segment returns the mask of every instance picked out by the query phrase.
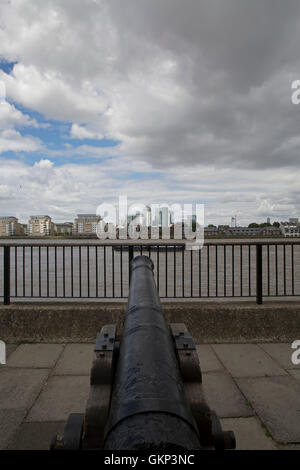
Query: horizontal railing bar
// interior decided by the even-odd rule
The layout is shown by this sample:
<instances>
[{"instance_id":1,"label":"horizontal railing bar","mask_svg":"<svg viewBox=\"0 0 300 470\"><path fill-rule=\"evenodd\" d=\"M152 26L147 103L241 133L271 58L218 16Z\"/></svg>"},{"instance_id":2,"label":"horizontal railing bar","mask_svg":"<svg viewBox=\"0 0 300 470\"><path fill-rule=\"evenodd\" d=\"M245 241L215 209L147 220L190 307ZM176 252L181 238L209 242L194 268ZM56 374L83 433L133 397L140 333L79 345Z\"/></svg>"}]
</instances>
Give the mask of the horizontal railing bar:
<instances>
[{"instance_id":1,"label":"horizontal railing bar","mask_svg":"<svg viewBox=\"0 0 300 470\"><path fill-rule=\"evenodd\" d=\"M1 241L0 248L5 246L18 247L71 247L69 246L77 247L81 246L86 247L99 247L104 246L108 247L121 246L125 247L130 246L145 247L147 249L152 246L185 246L190 247L192 243L179 240L138 240L133 241L129 240L124 241L116 240L117 241L110 240L106 243L102 241L90 243L83 242L81 243L76 240L76 242L64 243L40 242L33 243L27 242L21 243ZM223 239L221 243L217 240L208 242L204 241L204 246L226 246L230 245L245 246L254 246L258 245L267 246L300 245L300 240L293 239L276 241L260 241L252 240L242 241L230 239L228 240ZM188 247L186 251L189 251Z\"/></svg>"},{"instance_id":2,"label":"horizontal railing bar","mask_svg":"<svg viewBox=\"0 0 300 470\"><path fill-rule=\"evenodd\" d=\"M76 242L66 243L53 243L50 241L45 243L44 241L34 243L26 242L22 243L10 242L0 242L0 247L8 246L15 247L15 246L20 247L36 247L40 246L47 247L45 246L54 247L67 247L72 246L76 247L80 246L87 247L87 246L94 247L99 247L104 246L108 247L119 246L132 246L145 247L157 246L185 246L186 242L178 240L171 241L169 240L137 240L133 241L129 240L124 241L120 240L115 240L117 241L110 240L107 243L99 241L100 242L87 243L85 242L81 243L76 240Z\"/></svg>"},{"instance_id":3,"label":"horizontal railing bar","mask_svg":"<svg viewBox=\"0 0 300 470\"><path fill-rule=\"evenodd\" d=\"M43 296L45 295L38 296L24 295L26 296L18 295L14 295L9 298L11 299L20 298L45 299L93 299L100 298L98 299L115 298L126 299L127 296L84 296L57 296L59 297L51 296ZM171 299L174 298L180 299L191 298L195 299L208 298L216 298L221 299L232 298L239 299L244 298L242 299L253 298L257 296L253 294L240 296L241 295L217 295L219 296L213 295L204 295L198 296L194 294L192 297L191 295L181 296L177 295L176 297L170 295L166 296L162 295L159 297ZM296 294L277 294L279 295L273 294L267 295L267 294L262 297L266 298L273 298L275 299L279 297L283 298L284 297L300 297L300 293ZM4 297L3 295L0 295L0 299Z\"/></svg>"}]
</instances>

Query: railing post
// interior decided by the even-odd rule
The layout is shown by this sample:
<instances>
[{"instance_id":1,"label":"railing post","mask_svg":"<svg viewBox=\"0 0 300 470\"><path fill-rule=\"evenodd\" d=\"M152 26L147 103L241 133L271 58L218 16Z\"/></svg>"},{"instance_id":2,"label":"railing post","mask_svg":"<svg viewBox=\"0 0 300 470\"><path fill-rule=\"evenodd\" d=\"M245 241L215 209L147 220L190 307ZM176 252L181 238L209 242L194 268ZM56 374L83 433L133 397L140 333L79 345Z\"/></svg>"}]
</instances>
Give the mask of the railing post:
<instances>
[{"instance_id":1,"label":"railing post","mask_svg":"<svg viewBox=\"0 0 300 470\"><path fill-rule=\"evenodd\" d=\"M130 284L131 277L130 264L133 259L133 251L134 247L131 245L128 246L129 258L129 268L128 266L129 272L129 286Z\"/></svg>"},{"instance_id":2,"label":"railing post","mask_svg":"<svg viewBox=\"0 0 300 470\"><path fill-rule=\"evenodd\" d=\"M262 269L262 244L257 244L256 247L256 303L260 305L263 303L262 297L263 291L262 280L263 282Z\"/></svg>"},{"instance_id":3,"label":"railing post","mask_svg":"<svg viewBox=\"0 0 300 470\"><path fill-rule=\"evenodd\" d=\"M10 246L4 246L3 268L4 274L4 305L9 305L10 303Z\"/></svg>"}]
</instances>

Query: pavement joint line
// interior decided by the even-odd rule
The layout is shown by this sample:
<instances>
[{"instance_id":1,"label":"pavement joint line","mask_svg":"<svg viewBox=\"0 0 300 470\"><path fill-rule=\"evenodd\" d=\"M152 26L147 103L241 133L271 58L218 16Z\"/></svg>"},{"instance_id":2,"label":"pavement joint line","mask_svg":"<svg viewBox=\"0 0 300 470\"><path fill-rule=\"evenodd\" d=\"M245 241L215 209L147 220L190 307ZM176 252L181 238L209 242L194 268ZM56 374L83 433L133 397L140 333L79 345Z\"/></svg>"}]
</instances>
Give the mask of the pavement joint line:
<instances>
[{"instance_id":1,"label":"pavement joint line","mask_svg":"<svg viewBox=\"0 0 300 470\"><path fill-rule=\"evenodd\" d=\"M236 341L232 340L228 341L223 341L223 340L217 343L216 341L201 343L197 343L197 345L212 345L210 346L219 345L234 345L238 344L243 345L248 344L261 346L263 344L282 344L288 342L286 341L276 341L272 339L268 341L267 339L263 339L259 340L260 339L252 340L247 339L245 340Z\"/></svg>"},{"instance_id":2,"label":"pavement joint line","mask_svg":"<svg viewBox=\"0 0 300 470\"><path fill-rule=\"evenodd\" d=\"M253 417L257 419L266 436L276 445L276 442L273 437L269 430L266 426L265 424L257 413L252 404L240 388L236 380L237 378L233 377L227 369L224 364L222 360L215 350L212 348L214 351L217 357L220 361L226 371L232 379L245 401L249 408L253 411L253 415L252 415L248 417ZM269 434L269 437L266 432L266 430ZM231 343L234 344L236 343ZM261 378L263 377L258 377Z\"/></svg>"},{"instance_id":3,"label":"pavement joint line","mask_svg":"<svg viewBox=\"0 0 300 470\"><path fill-rule=\"evenodd\" d=\"M199 360L200 368L201 370L201 357L199 353L197 351L197 346L209 346L211 353L212 353L218 362L219 359L213 347L212 346L213 343L207 344L209 343L199 343L201 344L196 344L196 350ZM212 372L216 372L219 370L211 370L211 371L204 372L207 373ZM224 366L221 362L221 365L223 368L224 371Z\"/></svg>"},{"instance_id":4,"label":"pavement joint line","mask_svg":"<svg viewBox=\"0 0 300 470\"><path fill-rule=\"evenodd\" d=\"M11 369L22 370L29 370L33 369L36 370L47 370L51 371L52 369L52 367L36 367L24 366L26 367L18 366L11 366L7 365L7 368Z\"/></svg>"},{"instance_id":5,"label":"pavement joint line","mask_svg":"<svg viewBox=\"0 0 300 470\"><path fill-rule=\"evenodd\" d=\"M235 378L231 375L224 363L222 359L215 350L216 349L212 348L223 367L227 373L232 379L237 388L241 394L242 397L244 398L245 402L252 411L253 411L253 415L251 416L258 416L256 412L251 403L242 391L236 382Z\"/></svg>"},{"instance_id":6,"label":"pavement joint line","mask_svg":"<svg viewBox=\"0 0 300 470\"><path fill-rule=\"evenodd\" d=\"M31 424L42 425L56 424L58 423L65 424L66 422L67 421L59 420L55 420L57 421L51 420L53 421L27 421L22 421L20 425L17 430L17 432L19 431L21 426L23 425L27 425L30 426Z\"/></svg>"},{"instance_id":7,"label":"pavement joint line","mask_svg":"<svg viewBox=\"0 0 300 470\"><path fill-rule=\"evenodd\" d=\"M56 366L59 359L63 353L65 349L66 345L65 343L62 343L63 347L61 352L58 356L56 361L53 367L51 368L49 368L49 373L42 385L39 392L36 397L31 407L30 407L25 411L27 411L22 421L21 425L26 422L26 419L30 412L33 407L44 390L46 385L51 377L54 376L53 372Z\"/></svg>"},{"instance_id":8,"label":"pavement joint line","mask_svg":"<svg viewBox=\"0 0 300 470\"><path fill-rule=\"evenodd\" d=\"M220 373L227 373L229 377L231 377L234 383L241 395L244 399L246 404L249 408L249 413L250 413L252 409L253 414L245 417L251 417L253 416L258 418L261 425L261 421L255 410L252 405L252 404L245 395L240 388L236 382L235 378L232 376L226 367L224 363L213 347L212 348L217 358L220 362L224 369L224 371L220 371Z\"/></svg>"},{"instance_id":9,"label":"pavement joint line","mask_svg":"<svg viewBox=\"0 0 300 470\"><path fill-rule=\"evenodd\" d=\"M244 398L247 404L253 411L253 417L256 418L261 427L264 432L266 436L272 440L272 442L276 443L276 442L273 437L273 436L263 421L254 408L251 403L243 392L240 388L236 381L233 379L238 389ZM268 431L268 435L267 433Z\"/></svg>"},{"instance_id":10,"label":"pavement joint line","mask_svg":"<svg viewBox=\"0 0 300 470\"><path fill-rule=\"evenodd\" d=\"M235 383L235 379L241 379L239 378L246 379L256 379L268 377L283 377L282 375L278 376L274 375L275 376L266 375L260 376L262 375L256 376L249 376L237 377L231 374L227 368L222 360L222 359L213 346L212 348L215 354L221 363L223 367L230 376L234 381ZM253 343L242 343L245 344L255 344ZM221 344L230 344L228 343L218 343ZM233 344L241 344L239 343L230 343ZM282 367L281 365L281 369L286 370ZM212 343L212 345L215 344L217 343Z\"/></svg>"},{"instance_id":11,"label":"pavement joint line","mask_svg":"<svg viewBox=\"0 0 300 470\"><path fill-rule=\"evenodd\" d=\"M280 378L289 376L289 375L294 378L291 374L288 373L288 375L275 375L251 376L245 376L239 377L232 375L231 374L226 367L223 368L226 370L215 370L204 372L202 373L205 374L209 375L212 374L220 374L226 372L234 381L237 379L255 379L274 378ZM287 372L289 372L290 371L286 369L282 369L285 370ZM296 370L298 369L289 369L292 371Z\"/></svg>"},{"instance_id":12,"label":"pavement joint line","mask_svg":"<svg viewBox=\"0 0 300 470\"><path fill-rule=\"evenodd\" d=\"M296 370L300 370L300 369L287 369L286 371L288 372L288 376L292 378L297 381L297 380L293 374L292 372L294 372Z\"/></svg>"},{"instance_id":13,"label":"pavement joint line","mask_svg":"<svg viewBox=\"0 0 300 470\"><path fill-rule=\"evenodd\" d=\"M59 374L55 373L57 374L52 374L51 377L53 376L54 377L89 377L90 375L90 373L86 373L74 374L75 373L69 374Z\"/></svg>"},{"instance_id":14,"label":"pavement joint line","mask_svg":"<svg viewBox=\"0 0 300 470\"><path fill-rule=\"evenodd\" d=\"M232 377L236 385L241 393L245 399L248 405L252 408L254 413L254 417L259 421L259 423L263 430L266 436L267 437L272 440L272 441L276 446L280 445L280 442L275 440L271 432L260 416L253 407L252 404L240 388L234 377ZM267 376L268 379L269 378L281 378L284 376L280 375L282 376ZM261 377L254 377L254 379L261 379L266 378L265 376ZM245 376L245 379L249 379L247 378ZM291 443L286 444L287 445ZM295 443L298 444L300 443Z\"/></svg>"},{"instance_id":15,"label":"pavement joint line","mask_svg":"<svg viewBox=\"0 0 300 470\"><path fill-rule=\"evenodd\" d=\"M250 343L229 343L232 344L254 344L258 346L260 350L270 357L270 359L274 361L276 364L278 366L286 372L290 369L287 369L284 367L266 351L260 346L266 342L256 343L252 342ZM231 375L229 371L228 371L232 378L239 378L246 379L251 378L256 379L260 378L273 377L284 377L284 375L267 375L267 374L263 376L249 376L237 377L233 375ZM213 350L222 364L223 366L227 370L220 357L213 347L212 348ZM275 343L271 342L268 344L284 344L281 342ZM228 343L218 343L221 344L230 344ZM211 343L213 344L211 345L215 344L217 343ZM290 370L296 370L294 369L290 368L292 369Z\"/></svg>"},{"instance_id":16,"label":"pavement joint line","mask_svg":"<svg viewBox=\"0 0 300 470\"><path fill-rule=\"evenodd\" d=\"M280 367L284 370L286 371L290 370L282 366L278 360L272 356L271 355L269 352L262 348L262 344L266 344L262 342L263 343L258 343L257 345L261 350L262 351L267 355ZM272 342L268 344L285 344L281 342L279 343L274 343ZM293 351L291 347L291 355ZM296 370L292 368L291 366L291 370ZM297 368L296 369L297 371Z\"/></svg>"},{"instance_id":17,"label":"pavement joint line","mask_svg":"<svg viewBox=\"0 0 300 470\"><path fill-rule=\"evenodd\" d=\"M24 423L27 416L29 412L36 402L42 391L46 382L47 382L49 375L47 375L47 376L43 382L40 389L38 394L37 394L35 399L30 407L24 411L24 415L20 424L14 432L13 432L8 441L5 448L8 449L10 445L13 441L17 434L20 429L21 425ZM43 369L51 371L51 369L45 368ZM9 369L13 370L16 369L12 367ZM20 369L22 368L17 368Z\"/></svg>"},{"instance_id":18,"label":"pavement joint line","mask_svg":"<svg viewBox=\"0 0 300 470\"><path fill-rule=\"evenodd\" d=\"M286 375L272 375L254 376L248 376L238 377L232 376L232 377L234 380L239 379L237 380L242 380L247 379L245 380L252 379L259 380L268 378L269 379L276 378L280 379L279 378L289 377L290 375L289 373ZM287 372L288 372L286 369L282 369Z\"/></svg>"}]
</instances>

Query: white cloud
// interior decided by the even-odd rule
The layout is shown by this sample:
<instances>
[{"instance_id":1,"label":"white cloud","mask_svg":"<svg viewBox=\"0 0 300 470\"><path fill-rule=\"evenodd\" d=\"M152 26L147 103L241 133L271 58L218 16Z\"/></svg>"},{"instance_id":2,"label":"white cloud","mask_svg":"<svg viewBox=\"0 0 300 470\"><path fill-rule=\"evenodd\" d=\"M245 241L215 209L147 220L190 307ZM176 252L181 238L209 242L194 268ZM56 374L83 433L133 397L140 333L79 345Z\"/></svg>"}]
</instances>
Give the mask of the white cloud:
<instances>
[{"instance_id":1,"label":"white cloud","mask_svg":"<svg viewBox=\"0 0 300 470\"><path fill-rule=\"evenodd\" d=\"M73 124L71 128L71 137L79 139L101 139L103 136L100 134L95 133L83 126L80 126L76 124Z\"/></svg>"},{"instance_id":2,"label":"white cloud","mask_svg":"<svg viewBox=\"0 0 300 470\"><path fill-rule=\"evenodd\" d=\"M0 154L7 151L20 152L31 152L39 150L42 148L42 144L40 140L29 135L24 137L16 128L33 127L40 127L36 120L21 112L13 105L7 102L5 102L0 104Z\"/></svg>"},{"instance_id":3,"label":"white cloud","mask_svg":"<svg viewBox=\"0 0 300 470\"><path fill-rule=\"evenodd\" d=\"M167 169L161 172L154 186L151 165L121 157L92 164L73 164L55 165L53 160L42 159L31 166L18 161L1 159L0 205L4 214L14 213L24 222L32 213L48 213L57 221L73 220L76 214L82 212L94 212L99 204L105 201L117 204L119 195L127 195L129 203L141 202L147 204L166 202L170 204L177 202L181 204L194 202L205 203L206 223L229 223L232 215L237 214L239 223L246 224L252 221L264 221L268 215L276 219L285 219L300 212L300 191L297 177L291 178L289 169L282 169L279 175L277 171L262 171L252 170L249 176L249 170L217 170L212 166L199 166L187 175L177 170ZM244 186L243 181L247 177L256 183L251 188ZM132 164L139 173L140 178L132 178ZM240 181L233 190L232 181Z\"/></svg>"},{"instance_id":4,"label":"white cloud","mask_svg":"<svg viewBox=\"0 0 300 470\"><path fill-rule=\"evenodd\" d=\"M38 127L38 123L35 119L31 119L28 115L24 114L20 111L13 105L7 102L3 102L0 107L0 129L12 128L15 126L23 127L27 126Z\"/></svg>"},{"instance_id":5,"label":"white cloud","mask_svg":"<svg viewBox=\"0 0 300 470\"><path fill-rule=\"evenodd\" d=\"M42 159L38 162L35 162L34 165L34 167L41 168L52 168L54 164L53 162L47 159Z\"/></svg>"},{"instance_id":6,"label":"white cloud","mask_svg":"<svg viewBox=\"0 0 300 470\"><path fill-rule=\"evenodd\" d=\"M33 152L42 149L42 147L39 140L35 138L31 137L24 137L18 132L12 129L7 129L9 130L0 131L0 153L9 151L18 152Z\"/></svg>"},{"instance_id":7,"label":"white cloud","mask_svg":"<svg viewBox=\"0 0 300 470\"><path fill-rule=\"evenodd\" d=\"M59 71L50 70L42 71L33 65L27 66L20 64L16 64L13 70L13 74L8 75L3 72L0 73L0 79L6 84L7 97L21 103L25 106L41 113L50 119L84 122L87 120L93 121L98 119L99 114L105 110L106 106L106 101L100 93L87 81L80 83L70 83L62 77Z\"/></svg>"},{"instance_id":8,"label":"white cloud","mask_svg":"<svg viewBox=\"0 0 300 470\"><path fill-rule=\"evenodd\" d=\"M23 168L27 205L49 205L58 214L76 207L98 205L101 194L110 197L122 191L137 199L143 195L162 199L205 200L209 203L208 214L223 221L239 210L239 218L265 217L266 213L277 215L300 211L299 184L299 137L300 107L291 105L291 81L299 78L300 62L298 43L300 28L300 3L296 0L284 4L278 0L263 0L256 2L237 0L194 1L168 0L159 1L133 0L124 4L124 0L31 0L2 1L0 39L2 56L17 63L10 74L0 72L9 100L41 113L47 118L72 122L71 132L64 139L99 139L106 137L120 142L116 147L104 148L84 144L75 148L66 141L64 150L43 149L45 158L32 167L14 165L16 169ZM7 150L31 152L42 148L41 141L31 136L21 136L20 127L39 125L9 103L4 110L0 108L0 153ZM81 158L96 159L93 165L77 165L66 163ZM66 165L49 165L56 157L65 158ZM144 180L131 179L134 171L143 172ZM152 174L158 171L164 176L158 180Z\"/></svg>"}]
</instances>

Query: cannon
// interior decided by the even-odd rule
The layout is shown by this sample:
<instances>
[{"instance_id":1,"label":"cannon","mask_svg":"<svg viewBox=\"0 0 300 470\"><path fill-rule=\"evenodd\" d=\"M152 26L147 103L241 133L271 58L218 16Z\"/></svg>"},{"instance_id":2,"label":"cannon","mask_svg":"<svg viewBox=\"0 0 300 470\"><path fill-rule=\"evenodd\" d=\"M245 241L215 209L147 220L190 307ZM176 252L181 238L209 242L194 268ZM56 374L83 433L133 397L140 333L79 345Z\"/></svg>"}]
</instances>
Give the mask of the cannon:
<instances>
[{"instance_id":1,"label":"cannon","mask_svg":"<svg viewBox=\"0 0 300 470\"><path fill-rule=\"evenodd\" d=\"M95 449L110 450L138 450L156 452L179 452L192 450L211 449L222 450L235 448L235 438L232 431L223 432L217 414L209 408L202 389L202 374L194 341L184 324L167 324L153 276L153 264L151 259L145 256L138 256L130 262L130 288L122 335L116 336L116 325L105 325L97 336L90 380L90 391L85 414L72 413L68 418L63 435L54 437L51 444L53 450Z\"/></svg>"}]
</instances>

